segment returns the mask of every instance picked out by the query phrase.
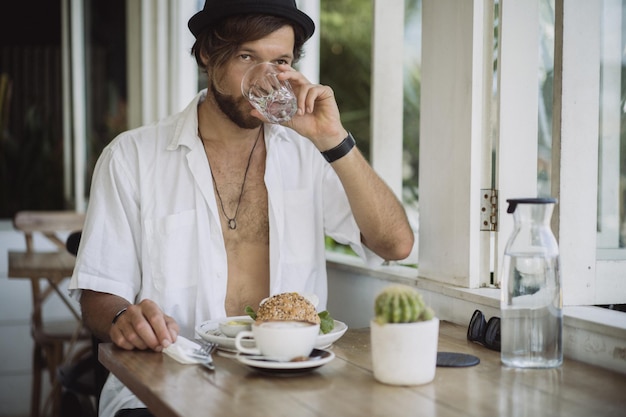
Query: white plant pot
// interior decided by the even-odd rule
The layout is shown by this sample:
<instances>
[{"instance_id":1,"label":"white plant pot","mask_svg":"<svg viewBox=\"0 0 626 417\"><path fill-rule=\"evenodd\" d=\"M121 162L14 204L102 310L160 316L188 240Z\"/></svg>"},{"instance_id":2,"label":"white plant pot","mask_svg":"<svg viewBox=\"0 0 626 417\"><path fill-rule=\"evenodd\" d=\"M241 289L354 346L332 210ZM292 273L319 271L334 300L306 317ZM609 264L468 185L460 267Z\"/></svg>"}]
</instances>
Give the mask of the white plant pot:
<instances>
[{"instance_id":1,"label":"white plant pot","mask_svg":"<svg viewBox=\"0 0 626 417\"><path fill-rule=\"evenodd\" d=\"M439 323L438 317L427 321L411 323L388 324L380 325L374 320L370 321L373 371L375 379L380 382L392 385L419 385L431 382L434 378L436 369Z\"/></svg>"}]
</instances>

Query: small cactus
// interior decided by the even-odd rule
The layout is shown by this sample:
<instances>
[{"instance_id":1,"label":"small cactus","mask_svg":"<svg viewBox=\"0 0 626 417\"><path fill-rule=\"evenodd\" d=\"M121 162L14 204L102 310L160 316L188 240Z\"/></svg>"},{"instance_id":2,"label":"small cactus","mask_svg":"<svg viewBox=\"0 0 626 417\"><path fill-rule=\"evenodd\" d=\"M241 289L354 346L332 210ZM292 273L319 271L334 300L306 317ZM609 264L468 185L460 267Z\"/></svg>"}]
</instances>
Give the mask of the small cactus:
<instances>
[{"instance_id":1,"label":"small cactus","mask_svg":"<svg viewBox=\"0 0 626 417\"><path fill-rule=\"evenodd\" d=\"M434 316L433 310L425 305L422 296L415 288L405 285L398 284L387 287L376 297L375 304L375 320L382 325L388 323L408 323L431 320Z\"/></svg>"}]
</instances>

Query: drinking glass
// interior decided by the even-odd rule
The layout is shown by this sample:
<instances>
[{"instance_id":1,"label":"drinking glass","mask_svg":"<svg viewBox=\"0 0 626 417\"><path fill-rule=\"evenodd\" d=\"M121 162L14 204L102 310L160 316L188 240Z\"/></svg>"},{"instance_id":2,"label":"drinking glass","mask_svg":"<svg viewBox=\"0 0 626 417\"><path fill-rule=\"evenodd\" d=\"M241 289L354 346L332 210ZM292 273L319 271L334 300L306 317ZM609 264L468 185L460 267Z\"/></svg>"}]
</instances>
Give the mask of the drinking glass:
<instances>
[{"instance_id":1,"label":"drinking glass","mask_svg":"<svg viewBox=\"0 0 626 417\"><path fill-rule=\"evenodd\" d=\"M270 123L282 123L290 120L297 111L297 100L292 88L288 81L281 81L276 77L280 72L275 64L264 62L253 66L246 72L242 80L241 87L244 96Z\"/></svg>"}]
</instances>

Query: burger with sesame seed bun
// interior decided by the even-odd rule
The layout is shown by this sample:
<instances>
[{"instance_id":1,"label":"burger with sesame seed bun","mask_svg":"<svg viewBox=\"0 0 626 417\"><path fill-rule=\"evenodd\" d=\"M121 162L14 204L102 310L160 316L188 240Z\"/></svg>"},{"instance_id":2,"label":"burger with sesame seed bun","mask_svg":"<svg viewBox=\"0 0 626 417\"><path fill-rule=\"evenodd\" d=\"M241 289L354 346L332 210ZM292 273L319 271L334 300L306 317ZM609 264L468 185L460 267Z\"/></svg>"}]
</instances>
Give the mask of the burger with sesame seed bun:
<instances>
[{"instance_id":1,"label":"burger with sesame seed bun","mask_svg":"<svg viewBox=\"0 0 626 417\"><path fill-rule=\"evenodd\" d=\"M306 297L296 292L287 292L274 295L262 301L256 313L250 306L246 307L246 313L251 317L258 322L271 321L305 321L314 324L320 324L321 332L325 334L332 330L334 326L334 321L327 311L318 313L314 304L310 299L312 297Z\"/></svg>"}]
</instances>

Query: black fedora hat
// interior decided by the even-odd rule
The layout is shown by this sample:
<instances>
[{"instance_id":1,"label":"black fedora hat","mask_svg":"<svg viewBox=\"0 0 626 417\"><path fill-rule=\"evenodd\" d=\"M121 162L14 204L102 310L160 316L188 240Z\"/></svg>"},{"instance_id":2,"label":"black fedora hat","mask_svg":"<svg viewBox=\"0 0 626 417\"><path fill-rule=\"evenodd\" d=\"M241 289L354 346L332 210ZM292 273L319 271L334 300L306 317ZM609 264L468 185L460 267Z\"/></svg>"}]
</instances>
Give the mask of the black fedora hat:
<instances>
[{"instance_id":1,"label":"black fedora hat","mask_svg":"<svg viewBox=\"0 0 626 417\"><path fill-rule=\"evenodd\" d=\"M192 16L188 23L188 26L193 35L197 38L202 31L216 22L228 16L239 14L265 14L277 16L285 18L299 25L303 28L306 35L306 39L310 38L314 32L315 28L314 22L304 13L297 9L295 0L206 0L203 10Z\"/></svg>"}]
</instances>

